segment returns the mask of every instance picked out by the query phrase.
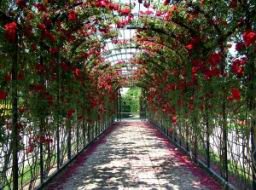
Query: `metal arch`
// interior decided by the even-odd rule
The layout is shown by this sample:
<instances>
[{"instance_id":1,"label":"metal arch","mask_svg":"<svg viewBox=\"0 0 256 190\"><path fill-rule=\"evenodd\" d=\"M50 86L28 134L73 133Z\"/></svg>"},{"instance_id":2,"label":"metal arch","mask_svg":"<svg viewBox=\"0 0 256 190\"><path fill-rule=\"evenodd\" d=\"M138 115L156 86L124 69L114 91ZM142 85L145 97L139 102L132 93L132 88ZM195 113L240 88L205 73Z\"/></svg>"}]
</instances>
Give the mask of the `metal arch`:
<instances>
[{"instance_id":1,"label":"metal arch","mask_svg":"<svg viewBox=\"0 0 256 190\"><path fill-rule=\"evenodd\" d=\"M145 30L149 30L149 29L155 32L163 34L168 36L172 38L176 38L176 36L175 35L171 33L167 33L167 32L158 28L151 28L141 27L133 26L129 26L125 28L122 29L125 30L130 30L134 29ZM86 38L83 38L77 46L73 50L74 53L78 47L86 41ZM101 43L107 43L105 44L112 43L113 45L112 41L104 40L105 39L98 41ZM122 47L120 48L115 48L118 49L130 49L127 47ZM129 40L131 43L130 38L128 39L129 38L124 38L124 39L121 40ZM154 43L158 44L160 43L156 42ZM109 51L113 49L109 49L108 51ZM138 46L137 50L139 48ZM134 47L136 47L135 45ZM166 47L168 47L167 45Z\"/></svg>"},{"instance_id":2,"label":"metal arch","mask_svg":"<svg viewBox=\"0 0 256 190\"><path fill-rule=\"evenodd\" d=\"M136 68L136 69L142 66L139 64L135 64L126 62L122 64L124 65L120 68L122 68L126 67L127 68L129 67ZM128 61L132 59L128 59L126 58L124 59L118 59L114 61L111 62L111 63L113 67L117 66L119 61ZM117 69L119 69L118 67Z\"/></svg>"},{"instance_id":3,"label":"metal arch","mask_svg":"<svg viewBox=\"0 0 256 190\"><path fill-rule=\"evenodd\" d=\"M110 51L117 51L125 49L139 49L141 50L145 49L140 47L140 46L131 46L127 47L123 47L110 49L107 51L103 53L108 53Z\"/></svg>"},{"instance_id":4,"label":"metal arch","mask_svg":"<svg viewBox=\"0 0 256 190\"><path fill-rule=\"evenodd\" d=\"M116 68L114 69L117 69L126 68L124 67L128 68L128 69L132 68L136 69L140 67L142 65L136 64L130 64L132 63L128 64L124 64L124 65L120 67L116 67L118 66L117 62L115 65L112 66ZM130 67L130 68L129 68L129 67Z\"/></svg>"},{"instance_id":5,"label":"metal arch","mask_svg":"<svg viewBox=\"0 0 256 190\"><path fill-rule=\"evenodd\" d=\"M148 30L150 29L152 31L166 35L173 38L177 38L176 37L173 33L168 33L160 28L149 28L145 27L133 26L127 26L126 28L122 28L122 31L123 30L139 30L137 29L142 30ZM98 42L105 43L112 43L111 41L107 41L111 39L103 40L105 39L101 40ZM81 44L86 41L86 39L85 37L82 41L80 38L81 42L78 45L74 50L78 48ZM130 40L130 38L128 39L129 38L125 38L121 40ZM115 28L120 30L121 28ZM157 43L156 41L155 43Z\"/></svg>"},{"instance_id":6,"label":"metal arch","mask_svg":"<svg viewBox=\"0 0 256 190\"><path fill-rule=\"evenodd\" d=\"M126 63L125 62L121 68L130 66L130 67L134 68L138 68L142 66L139 64ZM114 67L118 65L118 63L117 62L121 60L116 60L118 61L112 62L113 66ZM119 69L118 67L117 69Z\"/></svg>"},{"instance_id":7,"label":"metal arch","mask_svg":"<svg viewBox=\"0 0 256 190\"><path fill-rule=\"evenodd\" d=\"M111 54L109 56L103 57L106 59L113 58L111 57L117 56L130 54L129 55L137 54L139 52L119 52L121 53Z\"/></svg>"},{"instance_id":8,"label":"metal arch","mask_svg":"<svg viewBox=\"0 0 256 190\"><path fill-rule=\"evenodd\" d=\"M122 28L117 28L116 26L116 31L117 29L119 30L136 29L149 29L159 33L162 33L167 35L171 35L171 34L165 33L167 32L160 28L156 29L155 29L143 27L133 26L129 25L131 26L127 26ZM150 18L162 20L162 17L160 16L146 15L142 15L138 13L134 13L132 14L136 17L145 16L145 17ZM76 8L74 7L78 6L82 5L83 2L77 2L79 3L75 3L69 7L69 9ZM184 26L184 24L178 23L175 22L175 24L179 25L181 27L188 29L189 31L193 31L194 32L191 28L188 28L188 26ZM65 13L58 13L56 16L57 19L58 17L67 14ZM119 17L123 17L122 15L118 15ZM176 37L175 36L173 33L172 36L172 37ZM137 24L138 26L138 23Z\"/></svg>"}]
</instances>

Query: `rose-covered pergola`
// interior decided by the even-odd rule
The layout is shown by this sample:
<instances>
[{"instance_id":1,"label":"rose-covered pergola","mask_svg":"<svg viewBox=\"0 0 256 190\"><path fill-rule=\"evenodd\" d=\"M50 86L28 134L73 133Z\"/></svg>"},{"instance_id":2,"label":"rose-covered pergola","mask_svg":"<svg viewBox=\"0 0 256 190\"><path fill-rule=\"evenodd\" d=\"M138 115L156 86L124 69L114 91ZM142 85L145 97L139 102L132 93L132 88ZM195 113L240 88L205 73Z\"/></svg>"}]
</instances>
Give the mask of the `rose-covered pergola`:
<instances>
[{"instance_id":1,"label":"rose-covered pergola","mask_svg":"<svg viewBox=\"0 0 256 190\"><path fill-rule=\"evenodd\" d=\"M220 180L229 188L256 189L256 131L256 2L252 0L183 0L179 1L171 0L126 0L122 1L100 0L71 0L67 1L49 0L40 1L24 0L8 1L2 0L0 6L0 136L0 189L33 189L42 186L72 160L112 123L118 114L119 89L128 86L137 86L143 88L143 98L147 108L147 119L161 128L172 141L190 154L192 158Z\"/></svg>"}]
</instances>

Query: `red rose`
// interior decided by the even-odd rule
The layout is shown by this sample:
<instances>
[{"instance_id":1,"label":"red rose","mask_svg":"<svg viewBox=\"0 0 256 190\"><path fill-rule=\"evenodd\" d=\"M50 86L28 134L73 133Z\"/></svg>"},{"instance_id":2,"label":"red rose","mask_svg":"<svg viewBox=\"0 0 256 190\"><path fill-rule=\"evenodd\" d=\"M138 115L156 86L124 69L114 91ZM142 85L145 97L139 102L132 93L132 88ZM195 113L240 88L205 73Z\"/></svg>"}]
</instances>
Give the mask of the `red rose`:
<instances>
[{"instance_id":1,"label":"red rose","mask_svg":"<svg viewBox=\"0 0 256 190\"><path fill-rule=\"evenodd\" d=\"M36 64L35 67L36 72L39 74L43 74L45 70L45 68L43 64Z\"/></svg>"},{"instance_id":2,"label":"red rose","mask_svg":"<svg viewBox=\"0 0 256 190\"><path fill-rule=\"evenodd\" d=\"M171 118L172 123L175 125L177 122L177 116L175 115L174 114Z\"/></svg>"},{"instance_id":3,"label":"red rose","mask_svg":"<svg viewBox=\"0 0 256 190\"><path fill-rule=\"evenodd\" d=\"M239 41L236 45L236 51L241 51L244 46L244 43L240 42Z\"/></svg>"},{"instance_id":4,"label":"red rose","mask_svg":"<svg viewBox=\"0 0 256 190\"><path fill-rule=\"evenodd\" d=\"M38 23L38 28L41 30L45 30L46 28L45 24L41 24L43 23L39 24Z\"/></svg>"},{"instance_id":5,"label":"red rose","mask_svg":"<svg viewBox=\"0 0 256 190\"><path fill-rule=\"evenodd\" d=\"M5 33L5 37L10 43L14 43L16 40L16 32L17 26L16 22L12 22L10 23L6 23L8 24L4 25Z\"/></svg>"},{"instance_id":6,"label":"red rose","mask_svg":"<svg viewBox=\"0 0 256 190\"><path fill-rule=\"evenodd\" d=\"M39 11L46 11L47 9L43 4L39 3L35 3L33 4L38 10Z\"/></svg>"},{"instance_id":7,"label":"red rose","mask_svg":"<svg viewBox=\"0 0 256 190\"><path fill-rule=\"evenodd\" d=\"M233 72L239 76L240 76L240 77L244 75L244 69L243 64L244 66L247 62L247 60L245 59L235 59L233 62L232 67L231 65L232 72Z\"/></svg>"},{"instance_id":8,"label":"red rose","mask_svg":"<svg viewBox=\"0 0 256 190\"><path fill-rule=\"evenodd\" d=\"M66 63L61 63L60 65L63 71L66 72L69 70L69 65L65 64Z\"/></svg>"},{"instance_id":9,"label":"red rose","mask_svg":"<svg viewBox=\"0 0 256 190\"><path fill-rule=\"evenodd\" d=\"M4 91L0 89L0 100L2 100L6 99L7 95L8 94Z\"/></svg>"},{"instance_id":10,"label":"red rose","mask_svg":"<svg viewBox=\"0 0 256 190\"><path fill-rule=\"evenodd\" d=\"M95 5L97 7L102 7L100 8L108 7L109 4L110 3L105 0L100 0L96 2Z\"/></svg>"},{"instance_id":11,"label":"red rose","mask_svg":"<svg viewBox=\"0 0 256 190\"><path fill-rule=\"evenodd\" d=\"M193 44L190 43L188 44L184 47L188 50L192 50L193 48Z\"/></svg>"},{"instance_id":12,"label":"red rose","mask_svg":"<svg viewBox=\"0 0 256 190\"><path fill-rule=\"evenodd\" d=\"M149 0L148 3L146 0L143 5L144 5L145 8L149 8L150 4Z\"/></svg>"},{"instance_id":13,"label":"red rose","mask_svg":"<svg viewBox=\"0 0 256 190\"><path fill-rule=\"evenodd\" d=\"M32 153L34 149L34 145L30 145L25 149L26 153Z\"/></svg>"},{"instance_id":14,"label":"red rose","mask_svg":"<svg viewBox=\"0 0 256 190\"><path fill-rule=\"evenodd\" d=\"M18 110L20 113L24 113L25 112L25 108L23 107L19 107Z\"/></svg>"},{"instance_id":15,"label":"red rose","mask_svg":"<svg viewBox=\"0 0 256 190\"><path fill-rule=\"evenodd\" d=\"M240 66L237 64L233 64L232 66L232 70L236 75L240 76L240 77L244 75L244 68Z\"/></svg>"},{"instance_id":16,"label":"red rose","mask_svg":"<svg viewBox=\"0 0 256 190\"><path fill-rule=\"evenodd\" d=\"M110 3L109 5L109 9L118 11L120 9L120 5L117 3Z\"/></svg>"},{"instance_id":17,"label":"red rose","mask_svg":"<svg viewBox=\"0 0 256 190\"><path fill-rule=\"evenodd\" d=\"M231 0L230 5L231 8L235 9L237 6L237 0Z\"/></svg>"},{"instance_id":18,"label":"red rose","mask_svg":"<svg viewBox=\"0 0 256 190\"><path fill-rule=\"evenodd\" d=\"M209 65L210 64L212 65L215 66L220 63L222 59L222 55L219 53L215 53L211 54L208 58Z\"/></svg>"},{"instance_id":19,"label":"red rose","mask_svg":"<svg viewBox=\"0 0 256 190\"><path fill-rule=\"evenodd\" d=\"M75 10L74 12L73 10L69 12L68 15L68 19L69 21L73 21L77 20L77 16Z\"/></svg>"},{"instance_id":20,"label":"red rose","mask_svg":"<svg viewBox=\"0 0 256 190\"><path fill-rule=\"evenodd\" d=\"M80 121L84 119L84 116L82 115L81 114L78 118Z\"/></svg>"},{"instance_id":21,"label":"red rose","mask_svg":"<svg viewBox=\"0 0 256 190\"><path fill-rule=\"evenodd\" d=\"M231 88L231 91L232 95L234 98L235 99L239 101L241 99L241 95L239 89L235 88Z\"/></svg>"},{"instance_id":22,"label":"red rose","mask_svg":"<svg viewBox=\"0 0 256 190\"><path fill-rule=\"evenodd\" d=\"M69 118L70 119L73 115L75 112L75 110L73 109L69 109L67 113L67 118Z\"/></svg>"},{"instance_id":23,"label":"red rose","mask_svg":"<svg viewBox=\"0 0 256 190\"><path fill-rule=\"evenodd\" d=\"M20 7L22 8L26 6L26 1L24 0L16 0L16 4Z\"/></svg>"},{"instance_id":24,"label":"red rose","mask_svg":"<svg viewBox=\"0 0 256 190\"><path fill-rule=\"evenodd\" d=\"M35 43L34 42L31 46L32 50L35 51L37 50L37 47Z\"/></svg>"},{"instance_id":25,"label":"red rose","mask_svg":"<svg viewBox=\"0 0 256 190\"><path fill-rule=\"evenodd\" d=\"M228 96L227 99L229 101L233 101L234 97L233 99L233 96Z\"/></svg>"},{"instance_id":26,"label":"red rose","mask_svg":"<svg viewBox=\"0 0 256 190\"><path fill-rule=\"evenodd\" d=\"M227 97L227 98L229 101L234 100L240 101L241 97L241 94L239 89L237 88L231 88L230 90L231 94L232 95Z\"/></svg>"},{"instance_id":27,"label":"red rose","mask_svg":"<svg viewBox=\"0 0 256 190\"><path fill-rule=\"evenodd\" d=\"M248 32L244 32L242 36L245 43L245 46L248 47L253 43L255 42L256 38L256 33L252 31L246 31Z\"/></svg>"},{"instance_id":28,"label":"red rose","mask_svg":"<svg viewBox=\"0 0 256 190\"><path fill-rule=\"evenodd\" d=\"M166 6L170 4L170 0L164 0L164 3L162 3Z\"/></svg>"},{"instance_id":29,"label":"red rose","mask_svg":"<svg viewBox=\"0 0 256 190\"><path fill-rule=\"evenodd\" d=\"M6 82L10 82L12 78L11 74L7 73L4 77L4 81Z\"/></svg>"},{"instance_id":30,"label":"red rose","mask_svg":"<svg viewBox=\"0 0 256 190\"><path fill-rule=\"evenodd\" d=\"M129 8L125 8L127 9L120 10L120 15L123 16L129 15L131 11Z\"/></svg>"},{"instance_id":31,"label":"red rose","mask_svg":"<svg viewBox=\"0 0 256 190\"><path fill-rule=\"evenodd\" d=\"M75 77L79 77L81 74L81 73L80 69L76 68L75 68L73 72L75 76Z\"/></svg>"}]
</instances>

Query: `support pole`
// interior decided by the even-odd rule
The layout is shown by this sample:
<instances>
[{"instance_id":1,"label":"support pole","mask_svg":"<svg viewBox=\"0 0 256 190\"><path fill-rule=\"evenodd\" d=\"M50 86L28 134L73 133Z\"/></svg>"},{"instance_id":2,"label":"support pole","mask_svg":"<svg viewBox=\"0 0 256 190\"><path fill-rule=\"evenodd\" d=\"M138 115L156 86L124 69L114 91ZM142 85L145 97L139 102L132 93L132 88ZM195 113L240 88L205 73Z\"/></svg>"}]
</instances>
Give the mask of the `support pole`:
<instances>
[{"instance_id":1,"label":"support pole","mask_svg":"<svg viewBox=\"0 0 256 190\"><path fill-rule=\"evenodd\" d=\"M223 176L226 181L228 181L228 167L227 150L227 126L226 109L226 105L225 100L223 100L222 111L222 116L223 122L222 120L223 124L222 129L223 135L222 133L223 137L222 139L223 143L222 141L223 146L222 151L223 165L223 169L224 171Z\"/></svg>"},{"instance_id":2,"label":"support pole","mask_svg":"<svg viewBox=\"0 0 256 190\"><path fill-rule=\"evenodd\" d=\"M40 136L39 149L40 169L40 183L42 184L44 181L44 160L43 143L42 141L44 133L44 129L43 129L45 125L45 121L43 116L41 114L39 117L39 134ZM43 57L40 53L40 65L43 65ZM41 85L44 85L44 78L40 76L40 81ZM41 112L43 112L43 108L41 106L40 108ZM41 95L39 95L40 97L41 99Z\"/></svg>"},{"instance_id":3,"label":"support pole","mask_svg":"<svg viewBox=\"0 0 256 190\"><path fill-rule=\"evenodd\" d=\"M60 75L59 60L57 61L58 67L57 73L58 71L57 76L57 127L56 134L57 148L56 152L57 156L57 168L59 171L60 167Z\"/></svg>"},{"instance_id":4,"label":"support pole","mask_svg":"<svg viewBox=\"0 0 256 190\"><path fill-rule=\"evenodd\" d=\"M86 145L86 133L85 126L86 128L85 121L83 118L82 122L82 126L83 140L83 149Z\"/></svg>"},{"instance_id":5,"label":"support pole","mask_svg":"<svg viewBox=\"0 0 256 190\"><path fill-rule=\"evenodd\" d=\"M18 39L16 43L15 46L15 52L12 64L12 68L11 71L12 75L11 90L12 100L11 98L12 106L12 145L11 143L12 149L12 164L13 186L13 190L18 190L18 170L19 172L18 165L18 147L19 143L18 138L19 140L18 121L18 98L17 91L18 91L17 86L17 82L18 62ZM18 34L17 37L18 38Z\"/></svg>"},{"instance_id":6,"label":"support pole","mask_svg":"<svg viewBox=\"0 0 256 190\"><path fill-rule=\"evenodd\" d=\"M40 157L39 155L40 159L40 183L42 184L44 181L44 160L43 145L42 141L41 141L43 133L43 125L44 123L41 118L40 121L39 128L40 132L39 130L40 136L39 151Z\"/></svg>"},{"instance_id":7,"label":"support pole","mask_svg":"<svg viewBox=\"0 0 256 190\"><path fill-rule=\"evenodd\" d=\"M223 84L222 91L223 95L221 96L222 102L222 112L221 110L222 118L222 138L220 142L222 141L221 146L222 144L222 147L220 146L222 150L222 154L220 160L222 157L222 169L223 171L221 172L223 177L227 182L228 180L228 167L227 150L227 139L228 141L227 134L227 121L226 104L226 97L225 76L224 78L225 73L225 69L226 65L225 60L221 60L223 61L220 64L221 74L223 78ZM221 46L221 52L224 52L224 47L222 43Z\"/></svg>"},{"instance_id":8,"label":"support pole","mask_svg":"<svg viewBox=\"0 0 256 190\"><path fill-rule=\"evenodd\" d=\"M71 122L69 118L67 121L67 131L68 129L67 133L68 131L67 142L68 156L69 161L71 158Z\"/></svg>"},{"instance_id":9,"label":"support pole","mask_svg":"<svg viewBox=\"0 0 256 190\"><path fill-rule=\"evenodd\" d=\"M206 157L207 167L210 168L210 141L209 126L209 115L208 110L209 112L208 107L208 99L206 99L206 105L205 112L206 132Z\"/></svg>"},{"instance_id":10,"label":"support pole","mask_svg":"<svg viewBox=\"0 0 256 190\"><path fill-rule=\"evenodd\" d=\"M76 143L77 147L76 145L77 151L78 154L79 150L79 142L80 144L79 137L79 126L80 128L79 123L78 117L76 117Z\"/></svg>"},{"instance_id":11,"label":"support pole","mask_svg":"<svg viewBox=\"0 0 256 190\"><path fill-rule=\"evenodd\" d=\"M256 189L256 146L255 131L256 122L254 118L253 123L253 124L251 128L251 138L252 154L252 189Z\"/></svg>"},{"instance_id":12,"label":"support pole","mask_svg":"<svg viewBox=\"0 0 256 190\"><path fill-rule=\"evenodd\" d=\"M210 143L209 128L209 124L208 117L207 115L206 122L206 154L207 158L206 159L207 163L207 167L210 168Z\"/></svg>"},{"instance_id":13,"label":"support pole","mask_svg":"<svg viewBox=\"0 0 256 190\"><path fill-rule=\"evenodd\" d=\"M249 101L249 107L251 118L251 131L250 129L251 135L251 145L252 149L251 151L252 169L252 189L256 189L256 138L255 140L256 132L256 110L255 112L256 104L256 96L255 98L256 92L255 78L256 76L255 74L256 70L256 62L255 57L253 62L252 60L249 64L249 72L250 70L249 77L249 89L251 93L250 93L248 97Z\"/></svg>"}]
</instances>

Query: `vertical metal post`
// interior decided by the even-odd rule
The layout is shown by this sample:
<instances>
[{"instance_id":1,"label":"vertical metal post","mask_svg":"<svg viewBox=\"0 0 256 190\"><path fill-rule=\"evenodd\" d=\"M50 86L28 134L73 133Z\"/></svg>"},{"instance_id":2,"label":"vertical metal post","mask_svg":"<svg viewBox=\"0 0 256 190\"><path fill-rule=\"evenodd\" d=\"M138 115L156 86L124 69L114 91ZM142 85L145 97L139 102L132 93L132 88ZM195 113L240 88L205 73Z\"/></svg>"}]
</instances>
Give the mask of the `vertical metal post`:
<instances>
[{"instance_id":1,"label":"vertical metal post","mask_svg":"<svg viewBox=\"0 0 256 190\"><path fill-rule=\"evenodd\" d=\"M99 121L98 124L96 136L98 136L100 132L101 125L101 121ZM105 121L104 119L103 121Z\"/></svg>"},{"instance_id":2,"label":"vertical metal post","mask_svg":"<svg viewBox=\"0 0 256 190\"><path fill-rule=\"evenodd\" d=\"M94 136L93 138L94 140L97 135L97 131L99 123L99 121L96 121L96 123L94 127Z\"/></svg>"},{"instance_id":3,"label":"vertical metal post","mask_svg":"<svg viewBox=\"0 0 256 190\"><path fill-rule=\"evenodd\" d=\"M41 116L40 115L39 122L39 134L40 136L39 149L40 167L40 183L42 184L44 181L44 155L42 139L43 137L44 131L43 127L44 129L45 123L44 118ZM40 53L40 65L43 65L43 57ZM40 77L40 82L43 86L44 84L44 78L42 77ZM40 109L42 109L41 106ZM41 94L40 97L41 99Z\"/></svg>"},{"instance_id":4,"label":"vertical metal post","mask_svg":"<svg viewBox=\"0 0 256 190\"><path fill-rule=\"evenodd\" d=\"M122 119L122 98L120 94L119 95L119 104L120 108L119 106L120 120L119 118L120 122Z\"/></svg>"},{"instance_id":5,"label":"vertical metal post","mask_svg":"<svg viewBox=\"0 0 256 190\"><path fill-rule=\"evenodd\" d=\"M102 128L102 121L99 122L99 125L97 130L97 137L100 133L101 132L101 128ZM104 117L103 123L105 121L106 121ZM105 116L104 116L105 117Z\"/></svg>"},{"instance_id":6,"label":"vertical metal post","mask_svg":"<svg viewBox=\"0 0 256 190\"><path fill-rule=\"evenodd\" d=\"M18 62L18 48L19 50L18 43L18 35L16 35L17 37L17 41L15 45L15 51L16 49L12 63L11 73L12 73L11 91L12 99L11 98L12 104L12 145L11 143L12 149L12 164L13 186L13 190L18 190L18 165L18 147L19 143L18 139L19 134L18 127L18 100L17 91L18 91L17 86L17 82Z\"/></svg>"},{"instance_id":7,"label":"vertical metal post","mask_svg":"<svg viewBox=\"0 0 256 190\"><path fill-rule=\"evenodd\" d=\"M209 123L208 108L208 103L206 100L206 110L205 108L206 116L206 157L207 167L210 168L210 140L209 127Z\"/></svg>"},{"instance_id":8,"label":"vertical metal post","mask_svg":"<svg viewBox=\"0 0 256 190\"><path fill-rule=\"evenodd\" d=\"M100 135L103 130L105 126L106 117L105 115L105 120L101 123L99 133Z\"/></svg>"},{"instance_id":9,"label":"vertical metal post","mask_svg":"<svg viewBox=\"0 0 256 190\"><path fill-rule=\"evenodd\" d=\"M97 130L99 125L99 121L97 121L95 126L94 129L94 140L96 138L97 134Z\"/></svg>"},{"instance_id":10,"label":"vertical metal post","mask_svg":"<svg viewBox=\"0 0 256 190\"><path fill-rule=\"evenodd\" d=\"M87 128L88 130L87 135L88 143L90 143L91 139L91 127L88 122Z\"/></svg>"},{"instance_id":11,"label":"vertical metal post","mask_svg":"<svg viewBox=\"0 0 256 190\"><path fill-rule=\"evenodd\" d=\"M95 137L97 137L100 126L101 121L99 120L97 123L95 135Z\"/></svg>"},{"instance_id":12,"label":"vertical metal post","mask_svg":"<svg viewBox=\"0 0 256 190\"><path fill-rule=\"evenodd\" d=\"M59 132L60 134L59 127L59 116L56 117L58 117L57 124L56 137L57 145L56 149L57 148L56 153L57 155L56 154L57 158L57 170L61 169L60 168L60 137Z\"/></svg>"},{"instance_id":13,"label":"vertical metal post","mask_svg":"<svg viewBox=\"0 0 256 190\"><path fill-rule=\"evenodd\" d=\"M223 119L222 123L223 121L222 128L223 135L222 142L223 140L222 145L223 145L222 152L222 156L221 156L223 160L223 167L224 173L222 174L225 180L228 181L228 167L227 150L227 126L226 109L226 105L225 100L224 98L222 105L222 119Z\"/></svg>"},{"instance_id":14,"label":"vertical metal post","mask_svg":"<svg viewBox=\"0 0 256 190\"><path fill-rule=\"evenodd\" d=\"M181 128L181 124L179 124L179 144L181 147L182 143L182 135Z\"/></svg>"},{"instance_id":15,"label":"vertical metal post","mask_svg":"<svg viewBox=\"0 0 256 190\"><path fill-rule=\"evenodd\" d=\"M186 119L185 120L185 127L186 133L185 131L186 135L185 133L186 137L186 150L189 151L189 129Z\"/></svg>"},{"instance_id":16,"label":"vertical metal post","mask_svg":"<svg viewBox=\"0 0 256 190\"><path fill-rule=\"evenodd\" d=\"M76 117L76 144L77 154L79 151L79 123L80 123L78 119L78 117Z\"/></svg>"},{"instance_id":17,"label":"vertical metal post","mask_svg":"<svg viewBox=\"0 0 256 190\"><path fill-rule=\"evenodd\" d=\"M108 125L108 117L106 115L106 120L104 120L104 122L102 124L101 132L103 132L106 128Z\"/></svg>"},{"instance_id":18,"label":"vertical metal post","mask_svg":"<svg viewBox=\"0 0 256 190\"><path fill-rule=\"evenodd\" d=\"M57 170L61 169L60 168L60 71L59 60L59 56L58 54L57 65L58 65L57 70L57 127L56 134L57 148L56 152L57 160Z\"/></svg>"},{"instance_id":19,"label":"vertical metal post","mask_svg":"<svg viewBox=\"0 0 256 190\"><path fill-rule=\"evenodd\" d=\"M194 157L196 163L198 160L198 139L197 134L194 134L195 138L194 149Z\"/></svg>"},{"instance_id":20,"label":"vertical metal post","mask_svg":"<svg viewBox=\"0 0 256 190\"><path fill-rule=\"evenodd\" d=\"M91 128L90 133L91 131L90 136L91 137L90 141L92 141L94 137L94 134L95 122L91 125Z\"/></svg>"},{"instance_id":21,"label":"vertical metal post","mask_svg":"<svg viewBox=\"0 0 256 190\"><path fill-rule=\"evenodd\" d=\"M252 189L256 189L256 147L255 134L255 130L256 122L254 118L252 122L251 133L251 138L252 154Z\"/></svg>"},{"instance_id":22,"label":"vertical metal post","mask_svg":"<svg viewBox=\"0 0 256 190\"><path fill-rule=\"evenodd\" d=\"M116 121L120 120L119 119L119 93L117 94L116 107Z\"/></svg>"},{"instance_id":23,"label":"vertical metal post","mask_svg":"<svg viewBox=\"0 0 256 190\"><path fill-rule=\"evenodd\" d=\"M224 141L221 143L223 147L222 148L222 155L220 159L222 158L222 170L223 168L224 172L225 173L221 172L225 180L228 181L228 167L227 150L227 124L226 107L226 90L225 86L222 87L222 91L223 95L221 97L222 101L223 99L222 106L222 137L224 137L220 140ZM224 76L226 64L224 59L222 62L221 60L220 67L222 76ZM224 52L224 45L222 44L220 45L221 49L221 52ZM225 77L223 77L224 81L222 82L225 82Z\"/></svg>"},{"instance_id":24,"label":"vertical metal post","mask_svg":"<svg viewBox=\"0 0 256 190\"><path fill-rule=\"evenodd\" d=\"M40 165L40 183L42 184L44 180L44 158L43 154L44 156L43 149L43 144L41 140L43 135L43 125L44 123L41 117L39 127L40 138L39 149Z\"/></svg>"},{"instance_id":25,"label":"vertical metal post","mask_svg":"<svg viewBox=\"0 0 256 190\"><path fill-rule=\"evenodd\" d=\"M251 152L252 168L252 189L256 189L256 141L255 136L256 130L255 132L256 124L256 114L255 110L256 106L256 99L255 94L256 96L255 90L256 92L256 86L254 80L256 76L256 61L254 57L254 59L250 59L254 61L250 61L249 64L249 84L248 86L251 92L248 97L249 106L249 110L251 114L251 146L252 148Z\"/></svg>"},{"instance_id":26,"label":"vertical metal post","mask_svg":"<svg viewBox=\"0 0 256 190\"><path fill-rule=\"evenodd\" d=\"M96 132L97 124L98 121L96 121L95 123L94 121L93 132L93 137L92 135L93 139L94 141L94 139L96 135L95 136Z\"/></svg>"},{"instance_id":27,"label":"vertical metal post","mask_svg":"<svg viewBox=\"0 0 256 190\"><path fill-rule=\"evenodd\" d=\"M192 121L193 133L194 143L193 141L194 149L193 147L194 151L193 149L194 158L195 162L197 162L198 154L198 126L197 126L198 124L196 116L192 116Z\"/></svg>"},{"instance_id":28,"label":"vertical metal post","mask_svg":"<svg viewBox=\"0 0 256 190\"><path fill-rule=\"evenodd\" d=\"M172 130L172 141L175 142L176 134L176 129L173 125L172 123L173 132Z\"/></svg>"},{"instance_id":29,"label":"vertical metal post","mask_svg":"<svg viewBox=\"0 0 256 190\"><path fill-rule=\"evenodd\" d=\"M83 149L86 145L86 136L85 125L85 121L83 118L82 122L82 126L83 140Z\"/></svg>"},{"instance_id":30,"label":"vertical metal post","mask_svg":"<svg viewBox=\"0 0 256 190\"><path fill-rule=\"evenodd\" d=\"M70 161L71 157L71 123L70 119L67 119L67 131L68 129L67 133L68 131L67 142L68 158Z\"/></svg>"}]
</instances>

